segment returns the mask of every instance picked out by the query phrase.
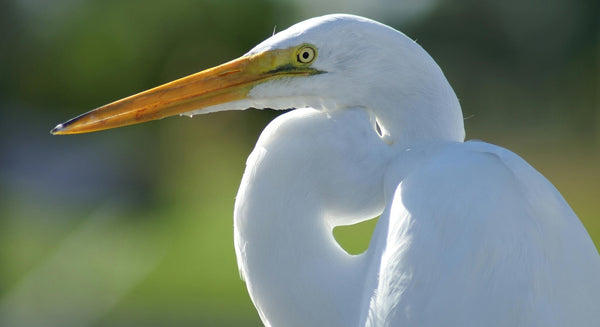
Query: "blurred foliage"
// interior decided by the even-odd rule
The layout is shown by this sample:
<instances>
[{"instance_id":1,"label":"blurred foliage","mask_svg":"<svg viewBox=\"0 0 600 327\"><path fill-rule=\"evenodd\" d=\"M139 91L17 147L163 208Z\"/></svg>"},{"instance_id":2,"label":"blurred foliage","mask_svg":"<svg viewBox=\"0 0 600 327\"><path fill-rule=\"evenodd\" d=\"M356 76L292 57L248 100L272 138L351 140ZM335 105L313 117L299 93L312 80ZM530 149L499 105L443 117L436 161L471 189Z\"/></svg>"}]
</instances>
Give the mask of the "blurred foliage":
<instances>
[{"instance_id":1,"label":"blurred foliage","mask_svg":"<svg viewBox=\"0 0 600 327\"><path fill-rule=\"evenodd\" d=\"M272 27L275 6L264 1L191 1L187 0L159 1L64 1L52 2L25 1L9 3L4 12L15 24L6 24L6 49L12 50L4 53L7 71L3 79L3 96L13 99L27 99L28 103L44 107L60 107L64 109L86 108L92 103L101 103L136 90L145 89L189 73L237 56L251 48L257 35L267 36Z\"/></svg>"},{"instance_id":2,"label":"blurred foliage","mask_svg":"<svg viewBox=\"0 0 600 327\"><path fill-rule=\"evenodd\" d=\"M367 15L404 31L427 49L441 66L462 102L468 137L482 139L509 148L525 158L555 184L575 210L598 245L600 241L600 68L600 2L594 0L508 1L405 1L377 0L366 6L358 1L349 1L275 0L160 0L152 1L130 0L0 0L0 149L0 326L260 326L259 320L239 277L233 247L231 211L245 161L262 128L278 113L269 111L227 112L191 119L175 118L107 132L71 137L51 137L47 132L54 124L99 105L240 56L265 38L299 20L331 10ZM336 228L335 237L353 254L366 249L374 220L357 227Z\"/></svg>"}]
</instances>

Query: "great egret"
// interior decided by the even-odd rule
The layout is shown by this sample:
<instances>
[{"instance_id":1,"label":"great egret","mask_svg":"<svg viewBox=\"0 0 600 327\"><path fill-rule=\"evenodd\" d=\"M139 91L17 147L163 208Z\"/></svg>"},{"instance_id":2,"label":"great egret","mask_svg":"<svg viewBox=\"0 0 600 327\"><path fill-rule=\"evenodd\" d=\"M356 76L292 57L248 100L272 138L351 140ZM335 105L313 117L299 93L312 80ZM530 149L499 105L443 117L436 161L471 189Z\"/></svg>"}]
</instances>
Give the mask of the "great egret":
<instances>
[{"instance_id":1,"label":"great egret","mask_svg":"<svg viewBox=\"0 0 600 327\"><path fill-rule=\"evenodd\" d=\"M234 209L235 248L242 277L265 326L598 326L600 322L600 256L581 222L552 184L516 154L494 145L473 141L465 142L461 107L452 89L436 62L416 43L395 29L365 18L348 15L329 15L303 21L265 40L241 58L95 109L54 128L52 134L73 134L111 128L181 114L192 115L227 110L251 108L300 108L278 117L268 125L248 159ZM349 255L336 243L331 229L381 215L368 249L363 255Z\"/></svg>"}]
</instances>

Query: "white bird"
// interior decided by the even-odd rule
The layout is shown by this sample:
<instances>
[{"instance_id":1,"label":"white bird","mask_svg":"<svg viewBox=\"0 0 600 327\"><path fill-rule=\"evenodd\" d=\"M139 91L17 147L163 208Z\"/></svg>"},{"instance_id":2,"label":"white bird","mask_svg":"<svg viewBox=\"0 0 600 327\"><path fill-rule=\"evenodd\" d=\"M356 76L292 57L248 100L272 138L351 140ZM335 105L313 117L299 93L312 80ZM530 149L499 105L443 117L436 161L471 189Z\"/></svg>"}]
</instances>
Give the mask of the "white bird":
<instances>
[{"instance_id":1,"label":"white bird","mask_svg":"<svg viewBox=\"0 0 600 327\"><path fill-rule=\"evenodd\" d=\"M474 141L464 142L463 118L457 97L436 62L415 42L394 29L366 18L348 15L329 15L303 21L267 39L241 58L93 110L56 127L53 134L80 133L126 125L176 114L192 115L218 111L251 108L300 108L282 115L268 125L250 155L235 204L234 219L235 248L242 277L265 326L327 326L600 326L600 256L581 222L554 186L516 154L495 145ZM368 250L360 255L349 255L335 242L331 229L380 216Z\"/></svg>"}]
</instances>

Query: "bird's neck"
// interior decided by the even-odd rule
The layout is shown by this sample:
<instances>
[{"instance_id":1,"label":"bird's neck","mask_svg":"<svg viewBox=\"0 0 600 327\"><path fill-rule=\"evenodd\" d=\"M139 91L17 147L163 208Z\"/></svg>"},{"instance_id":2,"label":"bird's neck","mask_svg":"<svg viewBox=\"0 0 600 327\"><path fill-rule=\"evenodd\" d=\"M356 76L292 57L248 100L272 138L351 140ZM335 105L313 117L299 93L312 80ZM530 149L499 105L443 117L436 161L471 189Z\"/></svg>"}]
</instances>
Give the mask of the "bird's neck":
<instances>
[{"instance_id":1,"label":"bird's neck","mask_svg":"<svg viewBox=\"0 0 600 327\"><path fill-rule=\"evenodd\" d=\"M388 144L394 144L400 148L413 148L441 142L461 142L465 140L465 135L462 112L458 103L450 103L444 102L440 103L434 99L415 99L415 101L400 104L403 108L392 108L398 106L398 104L390 104L388 110L383 110L373 113L381 127L384 138Z\"/></svg>"},{"instance_id":2,"label":"bird's neck","mask_svg":"<svg viewBox=\"0 0 600 327\"><path fill-rule=\"evenodd\" d=\"M373 94L369 97L364 97L367 102L365 106L381 126L383 134L388 134L388 143L398 144L403 148L407 148L441 142L464 142L465 134L463 118L461 107L457 97L448 81L439 67L432 59L430 64L421 69L420 78L416 78L407 83L403 80L390 76L388 81L369 91Z\"/></svg>"},{"instance_id":3,"label":"bird's neck","mask_svg":"<svg viewBox=\"0 0 600 327\"><path fill-rule=\"evenodd\" d=\"M236 201L234 217L234 233L236 252L241 273L245 279L251 297L265 323L271 326L352 326L363 318L364 310L368 304L363 301L370 296L377 274L368 267L377 267L381 246L371 246L363 255L350 256L337 243L331 234L334 226L351 224L380 215L384 207L384 174L390 159L404 151L399 140L391 146L382 141L371 126L367 112L359 108L326 113L308 109L299 109L281 116L266 127L249 159ZM376 232L385 235L385 224L378 224Z\"/></svg>"},{"instance_id":4,"label":"bird's neck","mask_svg":"<svg viewBox=\"0 0 600 327\"><path fill-rule=\"evenodd\" d=\"M364 282L364 257L347 255L335 242L326 221L316 190L311 190L306 183L299 179L288 176L280 179L271 172L264 171L271 178L261 178L260 173L251 181L244 181L236 203L245 203L243 208L236 208L235 227L236 249L241 272L246 281L251 296L263 320L274 326L348 326L358 319L361 297L356 295L361 293ZM269 194L266 189L277 190L278 194L276 198L264 198L262 203L255 201L244 201L245 194Z\"/></svg>"},{"instance_id":5,"label":"bird's neck","mask_svg":"<svg viewBox=\"0 0 600 327\"><path fill-rule=\"evenodd\" d=\"M379 154L388 148L371 128L368 116L363 109L347 110L330 114L308 109L299 109L279 117L267 127L247 162L247 167L237 196L234 216L235 246L241 274L245 278L250 295L264 322L273 326L353 326L360 318L368 264L373 255L369 252L356 256L349 255L338 245L332 234L333 227L342 224L350 224L377 216L383 209L382 172L387 161Z\"/></svg>"}]
</instances>

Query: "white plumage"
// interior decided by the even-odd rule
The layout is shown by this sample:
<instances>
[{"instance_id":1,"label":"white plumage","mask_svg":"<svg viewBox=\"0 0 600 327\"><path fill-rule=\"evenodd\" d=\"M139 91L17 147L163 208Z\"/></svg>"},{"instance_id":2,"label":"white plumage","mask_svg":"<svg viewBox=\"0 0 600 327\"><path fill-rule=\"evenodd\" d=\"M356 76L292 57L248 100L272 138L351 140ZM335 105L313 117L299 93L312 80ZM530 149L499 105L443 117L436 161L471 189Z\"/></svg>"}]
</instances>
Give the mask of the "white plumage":
<instances>
[{"instance_id":1,"label":"white plumage","mask_svg":"<svg viewBox=\"0 0 600 327\"><path fill-rule=\"evenodd\" d=\"M188 115L248 108L300 108L280 116L266 127L249 159L235 204L234 221L235 247L240 271L263 322L270 327L505 326L600 326L600 256L581 222L552 184L518 156L502 148L482 142L464 142L463 116L457 98L438 65L420 46L400 32L371 20L351 15L330 15L307 20L271 37L239 59L107 105L55 127L54 134L80 133L121 126L183 113ZM335 226L357 223L381 215L366 253L350 256L336 242L331 232Z\"/></svg>"},{"instance_id":2,"label":"white plumage","mask_svg":"<svg viewBox=\"0 0 600 327\"><path fill-rule=\"evenodd\" d=\"M443 74L422 48L402 34L378 23L357 17L336 15L311 19L282 32L260 44L252 53L302 43L316 44L320 54L313 66L328 73L304 79L268 82L255 88L250 106L283 108L309 106L316 109L300 109L282 115L267 127L247 163L235 208L235 236L238 261L252 298L266 326L595 326L600 323L600 257L585 229L558 191L541 175L518 156L502 148L481 142L462 142L464 135L460 107ZM339 248L331 233L334 226L362 221L382 214L367 252L353 257ZM375 119L388 134L381 138L370 123Z\"/></svg>"}]
</instances>

